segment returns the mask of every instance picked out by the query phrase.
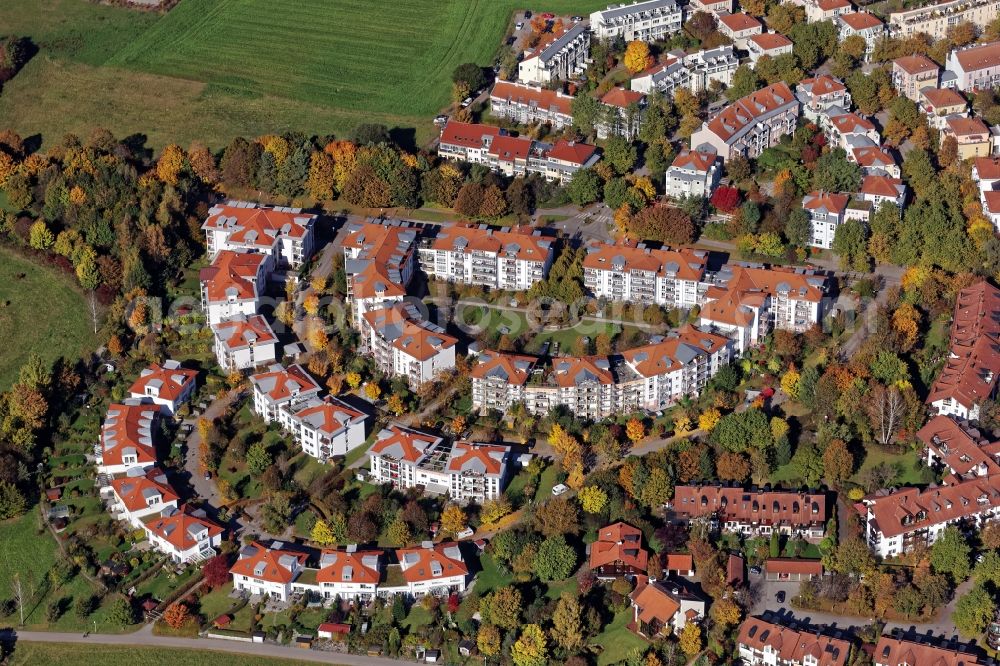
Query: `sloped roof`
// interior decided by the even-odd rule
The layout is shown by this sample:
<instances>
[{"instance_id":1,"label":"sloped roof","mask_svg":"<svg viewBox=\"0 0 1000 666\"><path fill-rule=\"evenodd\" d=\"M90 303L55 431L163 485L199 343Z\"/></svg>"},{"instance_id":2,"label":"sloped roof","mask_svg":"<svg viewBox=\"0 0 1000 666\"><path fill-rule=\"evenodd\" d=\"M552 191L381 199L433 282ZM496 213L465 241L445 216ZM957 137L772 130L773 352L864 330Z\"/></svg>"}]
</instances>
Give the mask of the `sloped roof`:
<instances>
[{"instance_id":1,"label":"sloped roof","mask_svg":"<svg viewBox=\"0 0 1000 666\"><path fill-rule=\"evenodd\" d=\"M716 164L718 160L718 155L713 152L705 150L697 150L683 149L674 159L670 167L697 171L703 173L708 173L712 166Z\"/></svg>"},{"instance_id":2,"label":"sloped roof","mask_svg":"<svg viewBox=\"0 0 1000 666\"><path fill-rule=\"evenodd\" d=\"M718 22L727 27L730 31L737 32L753 29L762 29L762 23L754 17L741 12L733 14L723 14L718 17Z\"/></svg>"},{"instance_id":3,"label":"sloped roof","mask_svg":"<svg viewBox=\"0 0 1000 666\"><path fill-rule=\"evenodd\" d=\"M510 448L506 446L464 442L456 442L452 447L446 468L448 472L477 474L487 476L500 476L506 461L510 453Z\"/></svg>"},{"instance_id":4,"label":"sloped roof","mask_svg":"<svg viewBox=\"0 0 1000 666\"><path fill-rule=\"evenodd\" d=\"M803 209L842 215L845 211L850 199L848 195L814 191L804 197L802 205Z\"/></svg>"},{"instance_id":5,"label":"sloped roof","mask_svg":"<svg viewBox=\"0 0 1000 666\"><path fill-rule=\"evenodd\" d=\"M989 129L980 118L948 117L946 120L946 127L945 132L952 134L958 138L979 135L988 140L990 134Z\"/></svg>"},{"instance_id":6,"label":"sloped roof","mask_svg":"<svg viewBox=\"0 0 1000 666\"><path fill-rule=\"evenodd\" d=\"M396 554L405 580L410 583L420 582L461 575L467 576L469 571L457 543L452 542L436 544L431 548L419 548L397 549Z\"/></svg>"},{"instance_id":7,"label":"sloped roof","mask_svg":"<svg viewBox=\"0 0 1000 666\"><path fill-rule=\"evenodd\" d=\"M587 143L559 139L552 147L544 153L547 158L582 166L586 165L597 152L597 147Z\"/></svg>"},{"instance_id":8,"label":"sloped roof","mask_svg":"<svg viewBox=\"0 0 1000 666\"><path fill-rule=\"evenodd\" d=\"M881 664L899 664L904 663L922 666L925 664L929 666L975 666L982 663L976 655L955 649L943 648L924 642L917 642L898 638L888 635L882 635L875 647L874 654L874 662Z\"/></svg>"},{"instance_id":9,"label":"sloped roof","mask_svg":"<svg viewBox=\"0 0 1000 666\"><path fill-rule=\"evenodd\" d=\"M646 572L648 560L648 553L642 546L642 534L639 529L622 522L618 522L601 528L598 534L598 539L591 544L589 564L592 569L611 564L619 563L625 566L629 566L641 572Z\"/></svg>"},{"instance_id":10,"label":"sloped roof","mask_svg":"<svg viewBox=\"0 0 1000 666\"><path fill-rule=\"evenodd\" d=\"M1000 65L1000 41L990 43L958 50L954 55L965 72L970 72L976 70L983 69Z\"/></svg>"},{"instance_id":11,"label":"sloped roof","mask_svg":"<svg viewBox=\"0 0 1000 666\"><path fill-rule=\"evenodd\" d=\"M612 88L600 98L601 103L608 106L614 106L624 109L633 104L640 104L646 95L637 91L627 90L620 86L612 87Z\"/></svg>"},{"instance_id":12,"label":"sloped roof","mask_svg":"<svg viewBox=\"0 0 1000 666\"><path fill-rule=\"evenodd\" d=\"M155 405L145 404L122 404L116 403L109 406L102 429L102 457L104 466L115 466L123 464L122 459L124 453L128 452L137 455L137 465L152 464L156 462L154 435L155 422L159 412Z\"/></svg>"},{"instance_id":13,"label":"sloped roof","mask_svg":"<svg viewBox=\"0 0 1000 666\"><path fill-rule=\"evenodd\" d=\"M139 377L132 385L129 390L132 395L145 396L147 387L156 388L158 397L172 401L177 400L185 390L196 381L197 371L192 369L185 369L176 361L168 360L162 365L155 363L142 370Z\"/></svg>"},{"instance_id":14,"label":"sloped roof","mask_svg":"<svg viewBox=\"0 0 1000 666\"><path fill-rule=\"evenodd\" d=\"M178 496L169 484L165 475L162 471L153 467L141 476L127 476L118 478L111 481L111 485L114 491L128 511L132 512L148 508L147 499L154 497L160 497L158 507L163 508L168 503L178 501Z\"/></svg>"},{"instance_id":15,"label":"sloped roof","mask_svg":"<svg viewBox=\"0 0 1000 666\"><path fill-rule=\"evenodd\" d=\"M738 639L739 644L757 651L763 651L766 647L778 654L778 659L785 663L803 663L806 656L814 658L817 666L846 666L851 652L851 645L848 641L813 632L802 631L767 621L758 617L749 617L740 625Z\"/></svg>"},{"instance_id":16,"label":"sloped roof","mask_svg":"<svg viewBox=\"0 0 1000 666\"><path fill-rule=\"evenodd\" d=\"M822 275L784 267L756 268L735 265L729 274L729 278L724 284L710 287L706 295L709 300L703 305L700 315L705 320L745 326L751 319L748 308L760 308L768 297L781 294L790 299L812 302L821 302L828 279Z\"/></svg>"},{"instance_id":17,"label":"sloped roof","mask_svg":"<svg viewBox=\"0 0 1000 666\"><path fill-rule=\"evenodd\" d=\"M702 279L707 265L707 252L688 248L670 249L641 248L632 243L621 241L615 244L593 242L586 247L587 253L583 261L583 269L638 271L653 272L660 276L673 275L679 279L697 281Z\"/></svg>"},{"instance_id":18,"label":"sloped roof","mask_svg":"<svg viewBox=\"0 0 1000 666\"><path fill-rule=\"evenodd\" d=\"M440 327L419 318L417 311L405 303L393 303L392 305L365 313L364 318L368 325L394 348L419 361L427 361L443 351L455 346L458 340L444 332Z\"/></svg>"},{"instance_id":19,"label":"sloped roof","mask_svg":"<svg viewBox=\"0 0 1000 666\"><path fill-rule=\"evenodd\" d=\"M145 525L148 530L166 541L179 551L185 551L197 546L200 540L197 536L204 532L210 538L222 533L224 528L203 516L194 515L186 506L168 516L161 516L149 521Z\"/></svg>"},{"instance_id":20,"label":"sloped roof","mask_svg":"<svg viewBox=\"0 0 1000 666\"><path fill-rule=\"evenodd\" d=\"M680 609L680 604L667 589L658 582L651 582L633 592L631 596L638 612L637 619L641 622L646 624L656 621L664 625L669 625L674 616Z\"/></svg>"},{"instance_id":21,"label":"sloped roof","mask_svg":"<svg viewBox=\"0 0 1000 666\"><path fill-rule=\"evenodd\" d=\"M926 72L937 72L940 68L936 63L924 55L919 54L915 54L898 58L893 61L894 65L911 75Z\"/></svg>"},{"instance_id":22,"label":"sloped roof","mask_svg":"<svg viewBox=\"0 0 1000 666\"><path fill-rule=\"evenodd\" d=\"M414 430L395 424L391 424L381 431L370 450L371 455L387 456L394 459L414 463L420 460L424 454L425 450L441 441L440 437Z\"/></svg>"},{"instance_id":23,"label":"sloped roof","mask_svg":"<svg viewBox=\"0 0 1000 666\"><path fill-rule=\"evenodd\" d=\"M878 530L888 539L908 532L954 521L1000 507L1000 474L986 477L975 477L950 485L931 487L924 489L913 487L903 488L890 494L871 496L864 500Z\"/></svg>"},{"instance_id":24,"label":"sloped roof","mask_svg":"<svg viewBox=\"0 0 1000 666\"><path fill-rule=\"evenodd\" d=\"M471 377L475 379L485 379L495 377L504 380L507 384L520 386L527 383L530 371L538 361L537 357L488 350L480 354L476 364L470 371Z\"/></svg>"},{"instance_id":25,"label":"sloped roof","mask_svg":"<svg viewBox=\"0 0 1000 666\"><path fill-rule=\"evenodd\" d=\"M199 275L200 281L204 284L208 302L226 302L232 296L239 300L251 300L257 297L258 291L255 282L261 266L268 259L266 254L222 250L218 253L210 266L201 270Z\"/></svg>"},{"instance_id":26,"label":"sloped roof","mask_svg":"<svg viewBox=\"0 0 1000 666\"><path fill-rule=\"evenodd\" d=\"M409 260L417 238L417 229L403 225L391 225L368 222L354 228L344 241L344 247L357 254L356 258L348 260L345 267L350 276L354 297L358 299L401 297L406 295L402 274L404 268Z\"/></svg>"},{"instance_id":27,"label":"sloped roof","mask_svg":"<svg viewBox=\"0 0 1000 666\"><path fill-rule=\"evenodd\" d=\"M479 148L483 147L485 136L494 139L501 135L501 129L494 126L472 123L465 123L449 119L442 131L439 143L460 146L467 148Z\"/></svg>"},{"instance_id":28,"label":"sloped roof","mask_svg":"<svg viewBox=\"0 0 1000 666\"><path fill-rule=\"evenodd\" d=\"M979 180L1000 180L1000 157L994 157L979 157L975 158L973 165L974 170Z\"/></svg>"},{"instance_id":29,"label":"sloped roof","mask_svg":"<svg viewBox=\"0 0 1000 666\"><path fill-rule=\"evenodd\" d=\"M939 415L934 417L916 433L920 441L948 466L953 474L963 478L971 472L977 476L1000 473L1000 466L996 458L997 443L992 443L985 439L978 429L964 426L949 416Z\"/></svg>"},{"instance_id":30,"label":"sloped roof","mask_svg":"<svg viewBox=\"0 0 1000 666\"><path fill-rule=\"evenodd\" d=\"M702 331L689 324L677 330L675 336L669 337L660 342L642 346L623 352L623 356L628 364L642 377L651 377L661 375L687 366L694 358L716 353L730 342L726 336Z\"/></svg>"},{"instance_id":31,"label":"sloped roof","mask_svg":"<svg viewBox=\"0 0 1000 666\"><path fill-rule=\"evenodd\" d=\"M250 377L251 384L273 402L281 402L293 397L306 397L320 392L320 386L299 364L294 364L286 368L280 364L274 364L265 371L254 375Z\"/></svg>"},{"instance_id":32,"label":"sloped roof","mask_svg":"<svg viewBox=\"0 0 1000 666\"><path fill-rule=\"evenodd\" d=\"M887 197L894 199L898 197L905 191L905 187L900 179L884 176L869 175L864 177L860 192L864 195Z\"/></svg>"},{"instance_id":33,"label":"sloped roof","mask_svg":"<svg viewBox=\"0 0 1000 666\"><path fill-rule=\"evenodd\" d=\"M675 487L674 510L679 516L690 519L715 514L725 521L763 523L775 525L807 526L825 523L828 513L828 505L825 493L818 493L777 490L745 490L741 488L715 485L679 485Z\"/></svg>"},{"instance_id":34,"label":"sloped roof","mask_svg":"<svg viewBox=\"0 0 1000 666\"><path fill-rule=\"evenodd\" d=\"M252 545L244 547L240 552L240 556L230 569L231 574L247 576L254 579L273 583L286 584L290 583L294 580L293 565L297 562L300 567L306 562L307 556L301 552L282 549L282 544L272 544L271 549L255 541Z\"/></svg>"},{"instance_id":35,"label":"sloped roof","mask_svg":"<svg viewBox=\"0 0 1000 666\"><path fill-rule=\"evenodd\" d=\"M517 104L535 106L539 108L557 112L564 115L572 115L571 105L574 98L558 91L510 81L497 80L490 94L491 98Z\"/></svg>"},{"instance_id":36,"label":"sloped roof","mask_svg":"<svg viewBox=\"0 0 1000 666\"><path fill-rule=\"evenodd\" d=\"M202 228L207 229L228 231L228 242L258 248L271 248L279 237L303 238L318 217L314 214L304 213L298 208L280 209L252 204L234 205L230 203L211 208Z\"/></svg>"},{"instance_id":37,"label":"sloped roof","mask_svg":"<svg viewBox=\"0 0 1000 666\"><path fill-rule=\"evenodd\" d=\"M750 36L747 42L752 42L758 46L762 51L769 51L792 46L792 41L780 33L762 33L764 34Z\"/></svg>"},{"instance_id":38,"label":"sloped roof","mask_svg":"<svg viewBox=\"0 0 1000 666\"><path fill-rule=\"evenodd\" d=\"M327 436L331 436L340 431L356 420L365 418L365 414L332 396L327 396L322 399L312 398L295 411L290 417L295 421L308 424L312 428Z\"/></svg>"},{"instance_id":39,"label":"sloped roof","mask_svg":"<svg viewBox=\"0 0 1000 666\"><path fill-rule=\"evenodd\" d=\"M798 102L789 87L783 82L778 82L741 98L728 106L708 123L708 128L715 134L726 141L740 132L745 128L761 118L770 114L787 104Z\"/></svg>"},{"instance_id":40,"label":"sloped roof","mask_svg":"<svg viewBox=\"0 0 1000 666\"><path fill-rule=\"evenodd\" d=\"M251 344L260 345L278 342L277 338L270 326L262 315L247 316L240 314L225 319L212 327L217 338L227 350L232 351L249 348Z\"/></svg>"},{"instance_id":41,"label":"sloped roof","mask_svg":"<svg viewBox=\"0 0 1000 666\"><path fill-rule=\"evenodd\" d=\"M319 563L320 567L316 577L318 583L336 583L377 584L380 579L380 561L383 556L381 551L350 551L338 549L322 550Z\"/></svg>"},{"instance_id":42,"label":"sloped roof","mask_svg":"<svg viewBox=\"0 0 1000 666\"><path fill-rule=\"evenodd\" d=\"M819 97L846 91L846 87L843 83L829 75L822 75L818 77L804 79L798 84L798 88L815 97Z\"/></svg>"},{"instance_id":43,"label":"sloped roof","mask_svg":"<svg viewBox=\"0 0 1000 666\"><path fill-rule=\"evenodd\" d=\"M532 230L524 231L518 228L504 230L485 228L481 226L455 225L441 228L428 246L435 250L466 253L483 252L496 254L504 257L535 262L544 262L553 251L553 239Z\"/></svg>"},{"instance_id":44,"label":"sloped roof","mask_svg":"<svg viewBox=\"0 0 1000 666\"><path fill-rule=\"evenodd\" d=\"M854 12L840 15L840 20L856 31L860 31L872 28L880 27L884 26L883 22L871 13L865 12Z\"/></svg>"}]
</instances>

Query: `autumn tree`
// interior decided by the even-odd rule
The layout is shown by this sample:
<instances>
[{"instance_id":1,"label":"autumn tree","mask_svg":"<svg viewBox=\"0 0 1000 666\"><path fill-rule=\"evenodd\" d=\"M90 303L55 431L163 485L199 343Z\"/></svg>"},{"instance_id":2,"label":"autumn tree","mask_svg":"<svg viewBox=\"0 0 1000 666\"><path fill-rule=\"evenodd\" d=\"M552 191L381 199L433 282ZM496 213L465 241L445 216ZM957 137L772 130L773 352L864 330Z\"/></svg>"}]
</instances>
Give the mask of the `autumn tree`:
<instances>
[{"instance_id":1,"label":"autumn tree","mask_svg":"<svg viewBox=\"0 0 1000 666\"><path fill-rule=\"evenodd\" d=\"M679 638L679 645L686 656L692 657L698 654L702 648L702 634L701 629L695 622L687 622L681 632Z\"/></svg>"},{"instance_id":2,"label":"autumn tree","mask_svg":"<svg viewBox=\"0 0 1000 666\"><path fill-rule=\"evenodd\" d=\"M840 439L834 439L827 446L823 454L823 464L825 469L825 473L827 478L838 482L846 480L852 474L854 465L854 459L845 442Z\"/></svg>"},{"instance_id":3,"label":"autumn tree","mask_svg":"<svg viewBox=\"0 0 1000 666\"><path fill-rule=\"evenodd\" d=\"M567 592L563 592L552 615L553 626L551 634L553 641L567 651L574 652L583 646L585 640L583 629L581 605L577 595Z\"/></svg>"},{"instance_id":4,"label":"autumn tree","mask_svg":"<svg viewBox=\"0 0 1000 666\"><path fill-rule=\"evenodd\" d=\"M740 622L742 612L740 607L733 599L731 595L729 596L724 596L713 603L710 610L710 614L712 618L716 623L725 627L729 627L734 626Z\"/></svg>"},{"instance_id":5,"label":"autumn tree","mask_svg":"<svg viewBox=\"0 0 1000 666\"><path fill-rule=\"evenodd\" d=\"M376 401L380 398L382 391L380 387L377 382L371 381L366 384L365 389L365 394L368 399L372 401Z\"/></svg>"},{"instance_id":6,"label":"autumn tree","mask_svg":"<svg viewBox=\"0 0 1000 666\"><path fill-rule=\"evenodd\" d=\"M175 144L168 144L164 149L157 163L156 168L157 177L166 184L174 186L178 184L180 175L184 167L185 159L185 155L183 149L179 146Z\"/></svg>"},{"instance_id":7,"label":"autumn tree","mask_svg":"<svg viewBox=\"0 0 1000 666\"><path fill-rule=\"evenodd\" d=\"M325 520L319 519L314 525L310 534L310 538L313 542L322 546L333 544L336 540L332 531L329 525Z\"/></svg>"},{"instance_id":8,"label":"autumn tree","mask_svg":"<svg viewBox=\"0 0 1000 666\"><path fill-rule=\"evenodd\" d=\"M405 406L400 395L394 393L387 399L386 408L396 416L400 416L405 410Z\"/></svg>"},{"instance_id":9,"label":"autumn tree","mask_svg":"<svg viewBox=\"0 0 1000 666\"><path fill-rule=\"evenodd\" d=\"M645 427L641 420L637 418L632 418L627 422L626 429L626 435L633 444L637 444L643 440L646 436Z\"/></svg>"},{"instance_id":10,"label":"autumn tree","mask_svg":"<svg viewBox=\"0 0 1000 666\"><path fill-rule=\"evenodd\" d=\"M442 531L448 534L454 535L466 528L467 524L467 518L464 511L457 504L449 504L442 513L441 520L441 525Z\"/></svg>"},{"instance_id":11,"label":"autumn tree","mask_svg":"<svg viewBox=\"0 0 1000 666\"><path fill-rule=\"evenodd\" d=\"M496 626L489 624L483 624L479 629L476 636L478 649L485 657L493 657L499 653L502 639L499 631Z\"/></svg>"},{"instance_id":12,"label":"autumn tree","mask_svg":"<svg viewBox=\"0 0 1000 666\"><path fill-rule=\"evenodd\" d=\"M170 605L164 613L163 618L164 622L171 628L176 630L181 629L184 625L188 623L191 618L190 612L186 604L180 602Z\"/></svg>"},{"instance_id":13,"label":"autumn tree","mask_svg":"<svg viewBox=\"0 0 1000 666\"><path fill-rule=\"evenodd\" d=\"M575 534L579 529L579 515L576 506L569 498L554 498L543 504L536 509L534 517L535 528L546 537L567 534Z\"/></svg>"},{"instance_id":14,"label":"autumn tree","mask_svg":"<svg viewBox=\"0 0 1000 666\"><path fill-rule=\"evenodd\" d=\"M608 499L607 493L598 486L586 486L579 491L578 496L582 508L586 513L593 514L598 514L602 512L607 503Z\"/></svg>"},{"instance_id":15,"label":"autumn tree","mask_svg":"<svg viewBox=\"0 0 1000 666\"><path fill-rule=\"evenodd\" d=\"M226 584L230 579L228 559L224 553L213 557L206 561L202 568L203 580L203 585L210 590Z\"/></svg>"},{"instance_id":16,"label":"autumn tree","mask_svg":"<svg viewBox=\"0 0 1000 666\"><path fill-rule=\"evenodd\" d=\"M749 477L751 469L748 459L742 454L730 452L723 452L719 457L717 462L716 469L717 476L722 480L729 481L743 482Z\"/></svg>"},{"instance_id":17,"label":"autumn tree","mask_svg":"<svg viewBox=\"0 0 1000 666\"><path fill-rule=\"evenodd\" d=\"M698 420L698 425L699 429L709 434L715 427L721 418L721 412L716 407L710 407L700 414Z\"/></svg>"},{"instance_id":18,"label":"autumn tree","mask_svg":"<svg viewBox=\"0 0 1000 666\"><path fill-rule=\"evenodd\" d=\"M522 608L522 594L517 588L506 586L496 589L482 598L480 602L480 613L483 623L509 630L516 629L520 624Z\"/></svg>"},{"instance_id":19,"label":"autumn tree","mask_svg":"<svg viewBox=\"0 0 1000 666\"><path fill-rule=\"evenodd\" d=\"M511 656L515 666L545 666L548 661L547 645L545 636L540 626L536 624L528 624L523 628L520 636L511 647Z\"/></svg>"},{"instance_id":20,"label":"autumn tree","mask_svg":"<svg viewBox=\"0 0 1000 666\"><path fill-rule=\"evenodd\" d=\"M634 74L643 70L652 65L652 60L648 43L641 40L636 40L631 42L627 45L624 57L624 63L629 72Z\"/></svg>"}]
</instances>

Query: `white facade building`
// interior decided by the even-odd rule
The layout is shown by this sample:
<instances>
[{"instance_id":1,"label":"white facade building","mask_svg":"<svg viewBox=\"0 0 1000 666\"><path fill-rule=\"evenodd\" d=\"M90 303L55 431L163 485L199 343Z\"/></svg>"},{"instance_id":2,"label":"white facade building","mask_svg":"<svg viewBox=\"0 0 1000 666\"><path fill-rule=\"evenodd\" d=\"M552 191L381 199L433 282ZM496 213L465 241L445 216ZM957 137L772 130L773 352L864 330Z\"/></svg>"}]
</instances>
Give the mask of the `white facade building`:
<instances>
[{"instance_id":1,"label":"white facade building","mask_svg":"<svg viewBox=\"0 0 1000 666\"><path fill-rule=\"evenodd\" d=\"M189 401L196 388L197 371L183 368L178 361L167 359L162 365L154 363L141 371L140 376L129 389L131 398L140 402L147 402L157 405L166 413L172 415L176 413L181 405Z\"/></svg>"},{"instance_id":2,"label":"white facade building","mask_svg":"<svg viewBox=\"0 0 1000 666\"><path fill-rule=\"evenodd\" d=\"M262 315L248 316L241 314L223 320L212 326L215 354L221 368L227 371L248 369L275 363L277 359L277 338L270 326Z\"/></svg>"},{"instance_id":3,"label":"white facade building","mask_svg":"<svg viewBox=\"0 0 1000 666\"><path fill-rule=\"evenodd\" d=\"M214 259L221 250L254 252L268 254L274 258L274 264L279 267L298 267L308 260L314 250L314 228L318 215L303 212L299 208L269 207L247 202L231 201L223 205L218 205L211 208L202 228L206 233L207 250L210 257Z\"/></svg>"},{"instance_id":4,"label":"white facade building","mask_svg":"<svg viewBox=\"0 0 1000 666\"><path fill-rule=\"evenodd\" d=\"M250 381L253 389L254 411L267 422L280 422L281 417L280 409L284 407L290 409L295 405L316 397L320 392L320 387L315 381L301 366L296 364L286 367L276 363L263 372L251 376Z\"/></svg>"},{"instance_id":5,"label":"white facade building","mask_svg":"<svg viewBox=\"0 0 1000 666\"><path fill-rule=\"evenodd\" d=\"M555 240L542 234L541 230L494 230L485 225L473 226L456 226L440 227L436 235L423 241L419 248L419 261L421 269L430 277L463 284L484 286L492 289L524 291L545 278L553 261Z\"/></svg>"},{"instance_id":6,"label":"white facade building","mask_svg":"<svg viewBox=\"0 0 1000 666\"><path fill-rule=\"evenodd\" d=\"M803 198L802 207L809 216L811 227L811 235L810 246L831 249L837 228L846 221L846 212L850 198L846 195L814 191Z\"/></svg>"},{"instance_id":7,"label":"white facade building","mask_svg":"<svg viewBox=\"0 0 1000 666\"><path fill-rule=\"evenodd\" d=\"M677 250L648 248L641 244L637 246L622 242L616 245L594 242L586 246L587 254L583 260L584 286L596 297L616 301L640 303L653 303L670 307L690 308L699 303L699 286L704 276L708 257L706 252L686 248Z\"/></svg>"},{"instance_id":8,"label":"white facade building","mask_svg":"<svg viewBox=\"0 0 1000 666\"><path fill-rule=\"evenodd\" d=\"M683 10L675 0L648 0L629 4L613 5L604 10L593 12L590 16L590 27L596 37L603 40L613 40L619 37L623 38L626 43L637 40L649 42L665 40L670 36L681 31L683 23Z\"/></svg>"},{"instance_id":9,"label":"white facade building","mask_svg":"<svg viewBox=\"0 0 1000 666\"><path fill-rule=\"evenodd\" d=\"M559 35L552 35L521 61L518 68L518 77L521 82L532 84L546 84L554 81L571 79L586 68L590 44L590 33L585 23L579 21Z\"/></svg>"},{"instance_id":10,"label":"white facade building","mask_svg":"<svg viewBox=\"0 0 1000 666\"><path fill-rule=\"evenodd\" d=\"M305 453L321 462L325 462L335 456L343 456L348 452L364 444L366 437L366 422L368 417L360 411L335 398L328 396L323 399L313 397L301 402L292 403L288 407L279 409L279 422L289 432Z\"/></svg>"},{"instance_id":11,"label":"white facade building","mask_svg":"<svg viewBox=\"0 0 1000 666\"><path fill-rule=\"evenodd\" d=\"M202 307L206 315L209 325L215 325L227 318L239 315L251 316L257 313L266 281L274 270L274 259L272 255L242 251L220 250L209 267L202 269L199 276L201 288Z\"/></svg>"},{"instance_id":12,"label":"white facade building","mask_svg":"<svg viewBox=\"0 0 1000 666\"><path fill-rule=\"evenodd\" d=\"M666 172L665 179L665 193L674 200L686 197L701 197L706 199L710 198L721 178L721 161L714 152L706 150L692 150L684 149L676 157Z\"/></svg>"}]
</instances>

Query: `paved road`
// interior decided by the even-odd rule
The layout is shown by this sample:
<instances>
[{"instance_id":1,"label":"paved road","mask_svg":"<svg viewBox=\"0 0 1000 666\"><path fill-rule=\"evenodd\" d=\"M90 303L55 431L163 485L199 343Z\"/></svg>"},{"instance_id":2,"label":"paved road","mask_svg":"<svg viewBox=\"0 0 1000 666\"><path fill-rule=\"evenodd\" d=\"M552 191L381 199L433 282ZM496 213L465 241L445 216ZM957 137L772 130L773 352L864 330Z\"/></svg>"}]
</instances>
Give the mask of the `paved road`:
<instances>
[{"instance_id":1,"label":"paved road","mask_svg":"<svg viewBox=\"0 0 1000 666\"><path fill-rule=\"evenodd\" d=\"M185 470L190 474L189 482L197 494L209 502L213 506L218 507L223 503L216 489L215 482L204 478L204 473L201 466L202 454L201 438L196 419L194 427L187 441L187 453L185 459ZM239 390L232 390L220 398L216 398L209 405L201 417L213 421L221 416L237 397Z\"/></svg>"},{"instance_id":2,"label":"paved road","mask_svg":"<svg viewBox=\"0 0 1000 666\"><path fill-rule=\"evenodd\" d=\"M404 660L325 652L282 646L268 643L256 644L205 638L196 639L155 636L141 631L134 634L115 635L107 634L91 635L85 638L80 633L67 633L18 631L16 635L17 641L90 645L116 645L169 648L181 648L241 654L259 657L267 657L350 666L397 666Z\"/></svg>"}]
</instances>

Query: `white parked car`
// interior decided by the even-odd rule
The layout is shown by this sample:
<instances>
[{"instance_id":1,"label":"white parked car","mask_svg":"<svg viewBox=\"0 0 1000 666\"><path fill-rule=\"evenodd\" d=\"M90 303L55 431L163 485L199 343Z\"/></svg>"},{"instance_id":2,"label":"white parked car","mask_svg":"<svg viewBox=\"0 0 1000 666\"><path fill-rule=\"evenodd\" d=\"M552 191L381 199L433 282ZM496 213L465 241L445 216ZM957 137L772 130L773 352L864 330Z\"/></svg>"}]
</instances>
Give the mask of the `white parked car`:
<instances>
[{"instance_id":1,"label":"white parked car","mask_svg":"<svg viewBox=\"0 0 1000 666\"><path fill-rule=\"evenodd\" d=\"M523 29L524 25L524 23L522 22L517 22L515 27L517 31Z\"/></svg>"},{"instance_id":2,"label":"white parked car","mask_svg":"<svg viewBox=\"0 0 1000 666\"><path fill-rule=\"evenodd\" d=\"M461 539L466 539L472 537L476 533L472 529L467 527L456 534L456 538Z\"/></svg>"},{"instance_id":3,"label":"white parked car","mask_svg":"<svg viewBox=\"0 0 1000 666\"><path fill-rule=\"evenodd\" d=\"M552 489L552 495L557 497L569 491L569 487L564 484L556 484Z\"/></svg>"}]
</instances>

